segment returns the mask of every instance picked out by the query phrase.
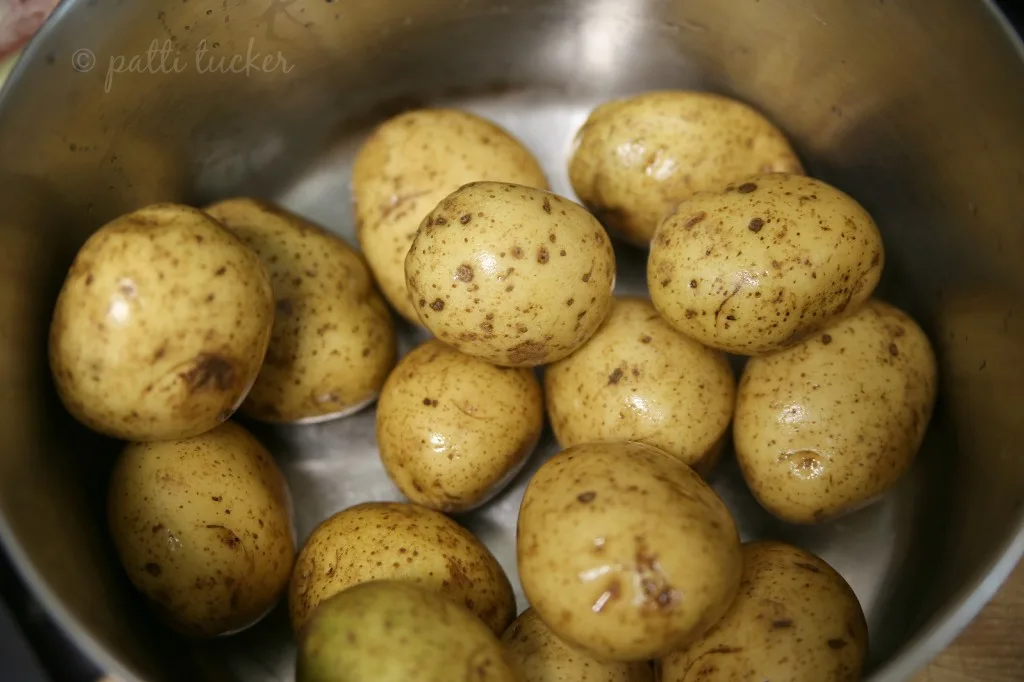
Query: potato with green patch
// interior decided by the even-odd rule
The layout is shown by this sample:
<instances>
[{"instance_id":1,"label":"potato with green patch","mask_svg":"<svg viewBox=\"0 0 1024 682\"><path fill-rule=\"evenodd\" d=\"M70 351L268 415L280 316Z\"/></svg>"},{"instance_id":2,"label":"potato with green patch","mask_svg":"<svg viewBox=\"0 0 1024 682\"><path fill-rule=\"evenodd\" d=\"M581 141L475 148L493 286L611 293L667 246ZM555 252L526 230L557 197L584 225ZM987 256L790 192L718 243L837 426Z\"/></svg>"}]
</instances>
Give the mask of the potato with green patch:
<instances>
[{"instance_id":1,"label":"potato with green patch","mask_svg":"<svg viewBox=\"0 0 1024 682\"><path fill-rule=\"evenodd\" d=\"M377 580L401 580L415 583L444 595L471 610L497 635L501 634L515 616L515 603L511 585L498 562L486 547L468 531L444 515L421 506L403 503L371 502L350 507L323 521L310 535L297 558L289 590L289 606L293 629L299 634L320 603L337 593L359 583Z\"/></svg>"},{"instance_id":2,"label":"potato with green patch","mask_svg":"<svg viewBox=\"0 0 1024 682\"><path fill-rule=\"evenodd\" d=\"M386 382L376 412L376 430L381 459L390 478L410 501L444 512L462 512L478 507L504 488L521 468L535 448L543 426L543 397L537 380L530 369L498 367L459 352L433 338L406 355Z\"/></svg>"},{"instance_id":3,"label":"potato with green patch","mask_svg":"<svg viewBox=\"0 0 1024 682\"><path fill-rule=\"evenodd\" d=\"M326 600L317 610L301 638L297 660L296 682L524 682L513 661L492 632L467 609L428 589L402 581L377 581L354 586Z\"/></svg>"},{"instance_id":4,"label":"potato with green patch","mask_svg":"<svg viewBox=\"0 0 1024 682\"><path fill-rule=\"evenodd\" d=\"M656 309L676 329L708 346L741 355L761 355L792 346L840 316L855 312L870 296L881 276L884 258L881 236L871 216L851 197L821 181L807 177L780 173L753 177L731 184L722 192L696 195L685 201L661 225L651 245L647 274L651 299Z\"/></svg>"},{"instance_id":5,"label":"potato with green patch","mask_svg":"<svg viewBox=\"0 0 1024 682\"><path fill-rule=\"evenodd\" d=\"M360 149L353 165L352 190L358 241L385 297L409 321L418 325L420 321L407 293L404 262L420 222L442 199L466 183L485 180L509 182L547 189L548 184L540 165L522 143L496 124L470 113L454 109L432 108L405 112L379 125Z\"/></svg>"},{"instance_id":6,"label":"potato with green patch","mask_svg":"<svg viewBox=\"0 0 1024 682\"><path fill-rule=\"evenodd\" d=\"M568 171L577 196L608 225L636 245L647 246L662 219L672 211L678 203L700 192L721 190L728 183L754 174L774 172L803 173L800 162L783 134L761 114L743 103L712 93L680 91L655 91L603 104L595 109L578 133Z\"/></svg>"},{"instance_id":7,"label":"potato with green patch","mask_svg":"<svg viewBox=\"0 0 1024 682\"><path fill-rule=\"evenodd\" d=\"M523 673L524 682L654 682L654 675L650 662L628 662L602 661L569 646L557 637L541 620L534 609L530 608L519 616L502 637L502 643L512 659Z\"/></svg>"},{"instance_id":8,"label":"potato with green patch","mask_svg":"<svg viewBox=\"0 0 1024 682\"><path fill-rule=\"evenodd\" d=\"M696 674L703 682L731 682L735 680L786 680L790 682L859 682L868 644L868 631L863 612L855 594L843 577L824 561L807 551L778 542L764 541L744 544L743 578L738 595L723 618L700 639L666 657L660 664L662 682L691 682Z\"/></svg>"},{"instance_id":9,"label":"potato with green patch","mask_svg":"<svg viewBox=\"0 0 1024 682\"><path fill-rule=\"evenodd\" d=\"M855 314L833 323L815 336L787 350L751 360L746 365L738 388L734 430L735 453L747 484L760 503L773 514L791 523L817 523L858 509L877 499L908 470L923 440L933 410L937 389L937 366L934 352L924 332L906 313L874 299Z\"/></svg>"},{"instance_id":10,"label":"potato with green patch","mask_svg":"<svg viewBox=\"0 0 1024 682\"><path fill-rule=\"evenodd\" d=\"M50 326L49 362L60 398L70 413L91 429L126 441L179 440L204 433L229 418L243 401L256 378L268 346L274 317L274 302L269 276L256 255L231 233L202 212L186 206L159 203L115 219L95 232L78 252L61 289Z\"/></svg>"},{"instance_id":11,"label":"potato with green patch","mask_svg":"<svg viewBox=\"0 0 1024 682\"><path fill-rule=\"evenodd\" d=\"M519 574L527 599L547 626L564 642L603 661L642 661L665 655L706 631L724 614L738 588L742 566L739 536L729 510L713 490L690 467L656 448L638 443L589 443L568 448L544 464L531 480L524 495L518 520L517 553Z\"/></svg>"},{"instance_id":12,"label":"potato with green patch","mask_svg":"<svg viewBox=\"0 0 1024 682\"><path fill-rule=\"evenodd\" d=\"M314 423L349 415L375 400L396 358L396 340L390 312L375 288L369 271L359 254L341 238L296 215L265 202L248 198L237 198L218 202L205 210L255 250L270 274L276 302L274 327L262 369L241 410L243 414L257 420L275 423Z\"/></svg>"},{"instance_id":13,"label":"potato with green patch","mask_svg":"<svg viewBox=\"0 0 1024 682\"><path fill-rule=\"evenodd\" d=\"M443 200L423 219L406 261L406 275L409 291L423 324L443 341L465 353L501 366L526 367L553 362L570 354L588 340L603 321L609 309L615 282L615 259L610 240L599 222L579 205L546 191L508 183L478 182L464 186Z\"/></svg>"},{"instance_id":14,"label":"potato with green patch","mask_svg":"<svg viewBox=\"0 0 1024 682\"><path fill-rule=\"evenodd\" d=\"M726 437L734 406L735 378L724 354L706 347L675 330L662 319L647 299L627 297L616 299L608 317L592 338L572 355L549 366L544 375L546 401L555 435L562 448L590 441L636 441L656 446L705 474L715 464Z\"/></svg>"},{"instance_id":15,"label":"potato with green patch","mask_svg":"<svg viewBox=\"0 0 1024 682\"><path fill-rule=\"evenodd\" d=\"M108 523L116 551L132 583L148 600L160 618L178 631L189 636L212 637L242 630L262 618L276 603L287 587L295 552L290 495L284 477L264 447L240 425L229 421L204 434L186 440L128 444L115 464L108 489Z\"/></svg>"}]
</instances>

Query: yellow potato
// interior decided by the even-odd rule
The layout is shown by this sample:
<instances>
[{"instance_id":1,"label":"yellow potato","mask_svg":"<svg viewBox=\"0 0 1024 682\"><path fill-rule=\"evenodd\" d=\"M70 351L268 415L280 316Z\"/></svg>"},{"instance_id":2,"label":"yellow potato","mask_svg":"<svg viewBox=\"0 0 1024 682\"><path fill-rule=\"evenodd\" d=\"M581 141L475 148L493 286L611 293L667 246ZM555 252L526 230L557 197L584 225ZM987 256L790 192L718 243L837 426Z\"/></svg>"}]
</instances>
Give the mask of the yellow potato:
<instances>
[{"instance_id":1,"label":"yellow potato","mask_svg":"<svg viewBox=\"0 0 1024 682\"><path fill-rule=\"evenodd\" d=\"M171 204L157 204L126 215L105 225L89 238L77 254L58 297L50 328L49 349L50 365L60 397L71 414L93 430L122 439L139 441L185 439L208 431L227 419L241 404L257 376L269 342L275 312L270 279L256 255L228 231L197 209Z\"/></svg>"},{"instance_id":2,"label":"yellow potato","mask_svg":"<svg viewBox=\"0 0 1024 682\"><path fill-rule=\"evenodd\" d=\"M374 401L396 359L396 339L389 310L373 286L370 274L361 257L345 241L304 219L265 202L247 198L225 200L207 208L206 212L231 230L258 254L269 272L276 301L276 315L271 340L262 369L241 411L247 416L266 422L317 422L348 415Z\"/></svg>"},{"instance_id":3,"label":"yellow potato","mask_svg":"<svg viewBox=\"0 0 1024 682\"><path fill-rule=\"evenodd\" d=\"M867 649L868 633L864 616L856 596L840 574L820 558L799 548L776 542L753 542L743 546L744 565L743 580L738 594L727 614L699 640L665 658L660 665L662 682L731 682L735 680L785 680L789 682L858 682Z\"/></svg>"},{"instance_id":4,"label":"yellow potato","mask_svg":"<svg viewBox=\"0 0 1024 682\"><path fill-rule=\"evenodd\" d=\"M503 183L480 182L466 185L443 200L422 222L406 261L406 275L410 294L424 325L439 338L463 352L498 365L521 367L549 363L565 357L588 340L604 319L610 306L615 279L615 259L610 240L601 225L578 204L543 190Z\"/></svg>"},{"instance_id":5,"label":"yellow potato","mask_svg":"<svg viewBox=\"0 0 1024 682\"><path fill-rule=\"evenodd\" d=\"M289 605L293 629L300 632L318 605L329 597L356 584L376 580L401 580L416 583L438 592L467 607L499 636L515 616L515 603L511 585L496 559L475 536L444 515L421 506L402 503L371 502L354 506L335 514L320 524L308 538L297 559L289 590Z\"/></svg>"},{"instance_id":6,"label":"yellow potato","mask_svg":"<svg viewBox=\"0 0 1024 682\"><path fill-rule=\"evenodd\" d=\"M296 682L524 682L511 658L488 628L467 609L432 591L401 581L377 581L354 586L330 598L318 608L300 641Z\"/></svg>"},{"instance_id":7,"label":"yellow potato","mask_svg":"<svg viewBox=\"0 0 1024 682\"><path fill-rule=\"evenodd\" d=\"M854 199L821 181L797 175L773 174L745 179L716 194L701 194L684 201L661 225L651 245L647 276L652 303L670 324L682 332L711 347L738 354L759 355L791 346L838 316L855 311L869 298L882 273L884 257L880 234L871 217Z\"/></svg>"},{"instance_id":8,"label":"yellow potato","mask_svg":"<svg viewBox=\"0 0 1024 682\"><path fill-rule=\"evenodd\" d=\"M406 497L416 503L444 512L462 512L481 505L507 485L533 452L543 427L543 398L539 384L530 369L501 368L463 354L435 339L423 344L405 356L385 383L376 413L377 440L381 458L389 476Z\"/></svg>"},{"instance_id":9,"label":"yellow potato","mask_svg":"<svg viewBox=\"0 0 1024 682\"><path fill-rule=\"evenodd\" d=\"M523 673L525 682L654 682L653 667L647 662L607 662L596 659L581 651L572 648L560 640L538 617L536 611L531 608L522 613L502 637L502 643L512 659Z\"/></svg>"},{"instance_id":10,"label":"yellow potato","mask_svg":"<svg viewBox=\"0 0 1024 682\"><path fill-rule=\"evenodd\" d=\"M452 109L423 109L403 113L381 124L360 149L353 166L352 189L359 243L384 295L405 318L418 325L420 320L407 295L404 262L421 220L445 197L466 183L483 180L509 182L547 189L548 183L541 168L529 151L506 131L493 123L470 113Z\"/></svg>"},{"instance_id":11,"label":"yellow potato","mask_svg":"<svg viewBox=\"0 0 1024 682\"><path fill-rule=\"evenodd\" d=\"M601 660L637 661L660 657L703 633L725 613L740 583L741 553L737 529L725 504L691 468L661 450L638 443L591 443L571 447L545 463L529 483L520 510L517 539L518 568L525 595L542 620L561 640Z\"/></svg>"},{"instance_id":12,"label":"yellow potato","mask_svg":"<svg viewBox=\"0 0 1024 682\"><path fill-rule=\"evenodd\" d=\"M763 116L745 104L709 92L656 91L604 104L595 109L578 133L569 167L570 180L579 198L606 223L636 245L647 246L660 222L680 202L698 192L721 190L727 183L755 174L773 172L803 173L800 161L781 132Z\"/></svg>"},{"instance_id":13,"label":"yellow potato","mask_svg":"<svg viewBox=\"0 0 1024 682\"><path fill-rule=\"evenodd\" d=\"M637 441L658 447L687 464L707 472L718 457L732 417L736 380L724 354L710 349L674 330L664 322L647 299L617 298L605 323L581 349L546 368L544 377L547 406L557 441L564 447L592 441Z\"/></svg>"},{"instance_id":14,"label":"yellow potato","mask_svg":"<svg viewBox=\"0 0 1024 682\"><path fill-rule=\"evenodd\" d=\"M786 351L748 361L738 389L734 429L735 451L745 479L760 503L776 516L794 523L815 523L860 508L888 490L909 467L923 439L936 398L937 370L934 353L923 331L909 316L889 305L873 299L858 312L827 327L817 335Z\"/></svg>"},{"instance_id":15,"label":"yellow potato","mask_svg":"<svg viewBox=\"0 0 1024 682\"><path fill-rule=\"evenodd\" d=\"M229 421L202 435L184 440L128 445L114 466L108 493L108 524L119 557L132 583L147 598L159 616L173 628L187 635L208 637L235 632L260 620L275 604L287 586L295 551L290 497L285 479L264 447L242 427Z\"/></svg>"}]
</instances>

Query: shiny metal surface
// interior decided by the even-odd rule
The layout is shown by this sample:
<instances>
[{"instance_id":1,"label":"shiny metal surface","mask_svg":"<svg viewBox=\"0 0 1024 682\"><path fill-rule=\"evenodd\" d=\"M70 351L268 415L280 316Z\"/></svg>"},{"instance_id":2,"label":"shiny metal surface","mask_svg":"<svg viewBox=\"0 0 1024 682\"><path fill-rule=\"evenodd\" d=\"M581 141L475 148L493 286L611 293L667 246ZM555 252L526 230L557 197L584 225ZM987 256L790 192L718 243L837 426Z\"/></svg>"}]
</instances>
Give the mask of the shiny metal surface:
<instances>
[{"instance_id":1,"label":"shiny metal surface","mask_svg":"<svg viewBox=\"0 0 1024 682\"><path fill-rule=\"evenodd\" d=\"M884 233L888 263L881 294L917 315L936 343L942 370L937 418L911 474L877 505L826 526L808 529L782 525L760 512L728 457L711 478L737 516L744 535L791 540L821 554L849 579L870 617L872 680L903 680L950 640L992 593L1024 550L1024 428L1018 418L1024 399L1024 127L1024 57L988 4L977 2L798 0L535 0L339 1L287 0L173 1L68 0L27 51L0 98L0 380L7 389L0 397L0 535L22 574L76 642L103 667L125 679L287 680L291 674L287 622L281 609L241 636L200 645L169 638L141 608L113 558L102 522L102 497L113 444L86 434L63 414L52 392L45 362L45 337L50 308L69 259L90 231L117 214L160 199L200 203L236 193L271 197L352 239L347 187L349 160L370 125L403 108L426 102L462 105L504 123L537 153L558 191L569 193L564 167L570 138L595 102L656 87L697 87L732 94L762 109L790 134L810 172L845 189L872 211ZM398 499L374 453L371 409L337 422L257 432L274 452L292 483L301 537L330 512L365 499ZM525 479L555 448L548 437L514 487L464 522L483 537L515 579L512 527ZM621 247L619 291L636 291L643 283L643 254Z\"/></svg>"}]
</instances>

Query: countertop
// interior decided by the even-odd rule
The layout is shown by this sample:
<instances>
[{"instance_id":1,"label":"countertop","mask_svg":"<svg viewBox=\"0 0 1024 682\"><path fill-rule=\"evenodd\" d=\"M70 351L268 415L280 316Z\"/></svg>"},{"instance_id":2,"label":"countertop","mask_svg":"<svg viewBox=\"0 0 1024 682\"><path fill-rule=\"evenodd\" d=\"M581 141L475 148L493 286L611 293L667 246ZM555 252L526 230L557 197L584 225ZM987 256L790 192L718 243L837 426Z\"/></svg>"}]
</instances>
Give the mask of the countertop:
<instances>
[{"instance_id":1,"label":"countertop","mask_svg":"<svg viewBox=\"0 0 1024 682\"><path fill-rule=\"evenodd\" d=\"M1019 682L1024 679L1024 563L1021 563L995 597L949 648L944 651L929 667L915 678L913 682Z\"/></svg>"}]
</instances>

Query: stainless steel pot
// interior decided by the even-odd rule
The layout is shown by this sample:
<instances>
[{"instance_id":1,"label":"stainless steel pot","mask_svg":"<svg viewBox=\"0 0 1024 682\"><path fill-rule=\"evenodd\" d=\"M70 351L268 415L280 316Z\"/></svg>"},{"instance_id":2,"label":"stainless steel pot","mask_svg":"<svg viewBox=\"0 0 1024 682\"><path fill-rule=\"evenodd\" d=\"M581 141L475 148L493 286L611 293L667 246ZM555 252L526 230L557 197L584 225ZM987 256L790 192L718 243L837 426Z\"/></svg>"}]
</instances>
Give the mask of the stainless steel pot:
<instances>
[{"instance_id":1,"label":"stainless steel pot","mask_svg":"<svg viewBox=\"0 0 1024 682\"><path fill-rule=\"evenodd\" d=\"M240 637L200 644L173 639L147 616L114 561L102 520L103 490L114 444L89 435L65 416L51 389L45 353L50 306L74 251L92 230L118 213L158 200L201 202L233 193L275 198L351 238L347 189L350 154L369 125L402 108L421 103L454 102L498 119L535 149L561 192L569 193L564 168L568 140L591 106L608 97L658 87L706 88L731 94L760 107L792 136L811 172L847 190L865 204L883 228L888 256L882 294L921 318L940 352L943 391L933 430L910 476L878 505L824 527L804 530L779 524L761 513L727 461L713 481L735 511L745 536L772 536L795 541L826 556L852 583L870 616L873 680L903 680L947 644L994 592L1024 551L1024 266L1024 65L1021 47L988 2L801 0L225 0L67 0L27 51L0 99L0 400L0 531L4 544L30 586L78 646L107 671L126 679L286 679L290 674L287 624L279 612ZM332 424L261 432L290 476L301 536L335 508L366 498L396 498L373 454L371 411ZM510 534L523 480L467 524L483 536L510 570L515 566ZM622 248L622 288L642 283L642 254ZM554 449L549 440L534 466Z\"/></svg>"}]
</instances>

